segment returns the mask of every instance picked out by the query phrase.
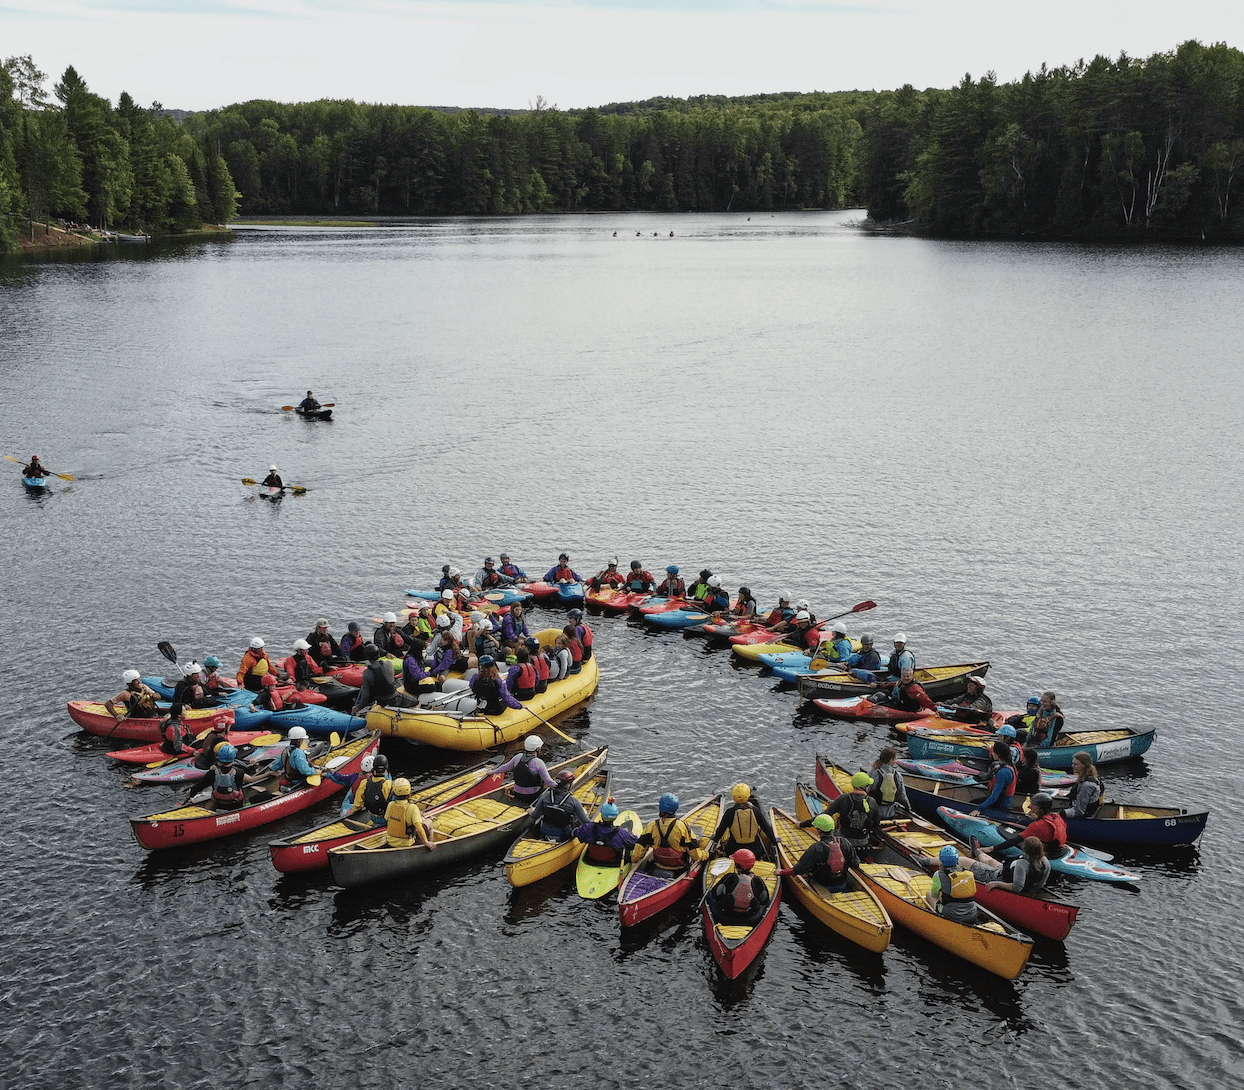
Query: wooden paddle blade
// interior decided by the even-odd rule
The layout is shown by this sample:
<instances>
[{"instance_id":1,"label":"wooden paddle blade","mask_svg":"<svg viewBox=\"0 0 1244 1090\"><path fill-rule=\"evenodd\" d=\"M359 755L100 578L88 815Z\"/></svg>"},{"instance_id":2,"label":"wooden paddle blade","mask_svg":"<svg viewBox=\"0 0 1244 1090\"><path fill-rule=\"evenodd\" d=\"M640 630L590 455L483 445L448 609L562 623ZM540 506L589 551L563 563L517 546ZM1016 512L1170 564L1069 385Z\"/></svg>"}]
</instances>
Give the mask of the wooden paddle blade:
<instances>
[{"instance_id":1,"label":"wooden paddle blade","mask_svg":"<svg viewBox=\"0 0 1244 1090\"><path fill-rule=\"evenodd\" d=\"M252 486L258 483L255 479L247 477L242 479L242 483L247 486Z\"/></svg>"},{"instance_id":2,"label":"wooden paddle blade","mask_svg":"<svg viewBox=\"0 0 1244 1090\"><path fill-rule=\"evenodd\" d=\"M306 777L306 785L313 787L317 787L321 785L322 781L322 776L316 772Z\"/></svg>"},{"instance_id":3,"label":"wooden paddle blade","mask_svg":"<svg viewBox=\"0 0 1244 1090\"><path fill-rule=\"evenodd\" d=\"M323 403L321 407L324 408L334 408L336 403Z\"/></svg>"},{"instance_id":4,"label":"wooden paddle blade","mask_svg":"<svg viewBox=\"0 0 1244 1090\"><path fill-rule=\"evenodd\" d=\"M281 411L286 412L293 411L296 407L292 405L281 406Z\"/></svg>"},{"instance_id":5,"label":"wooden paddle blade","mask_svg":"<svg viewBox=\"0 0 1244 1090\"><path fill-rule=\"evenodd\" d=\"M20 459L7 455L2 455L5 459L18 464L23 464Z\"/></svg>"},{"instance_id":6,"label":"wooden paddle blade","mask_svg":"<svg viewBox=\"0 0 1244 1090\"><path fill-rule=\"evenodd\" d=\"M177 663L178 661L175 650L168 641L160 641L157 645L158 650L167 660L173 663Z\"/></svg>"}]
</instances>

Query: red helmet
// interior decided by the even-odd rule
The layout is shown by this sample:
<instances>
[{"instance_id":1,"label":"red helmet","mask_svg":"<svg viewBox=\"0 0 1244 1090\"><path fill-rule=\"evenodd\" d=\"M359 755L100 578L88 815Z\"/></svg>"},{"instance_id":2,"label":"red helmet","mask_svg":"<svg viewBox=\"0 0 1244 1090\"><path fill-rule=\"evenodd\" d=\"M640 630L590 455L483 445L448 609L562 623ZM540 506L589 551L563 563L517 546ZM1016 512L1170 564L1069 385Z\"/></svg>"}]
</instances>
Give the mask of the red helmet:
<instances>
[{"instance_id":1,"label":"red helmet","mask_svg":"<svg viewBox=\"0 0 1244 1090\"><path fill-rule=\"evenodd\" d=\"M756 862L756 856L750 849L740 849L733 853L732 858L737 870L745 872L751 871Z\"/></svg>"},{"instance_id":2,"label":"red helmet","mask_svg":"<svg viewBox=\"0 0 1244 1090\"><path fill-rule=\"evenodd\" d=\"M270 674L263 676L261 683L262 685L270 687L276 686L277 680L274 675Z\"/></svg>"}]
</instances>

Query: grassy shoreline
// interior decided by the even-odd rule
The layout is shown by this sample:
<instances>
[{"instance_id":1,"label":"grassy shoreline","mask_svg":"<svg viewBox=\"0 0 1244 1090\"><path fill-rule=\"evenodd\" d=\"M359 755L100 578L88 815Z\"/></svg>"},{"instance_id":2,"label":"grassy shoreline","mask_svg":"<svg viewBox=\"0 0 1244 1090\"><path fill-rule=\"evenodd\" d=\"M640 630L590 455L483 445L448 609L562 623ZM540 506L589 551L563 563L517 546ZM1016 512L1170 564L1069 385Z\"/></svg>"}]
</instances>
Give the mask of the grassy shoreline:
<instances>
[{"instance_id":1,"label":"grassy shoreline","mask_svg":"<svg viewBox=\"0 0 1244 1090\"><path fill-rule=\"evenodd\" d=\"M125 232L102 232L89 227L78 231L65 230L57 225L36 222L32 225L23 223L21 235L17 241L17 256L29 255L69 249L79 249L107 244L114 241L114 236ZM156 241L175 239L191 240L226 236L232 233L230 228L224 225L206 224L199 228L180 233L150 236Z\"/></svg>"}]
</instances>

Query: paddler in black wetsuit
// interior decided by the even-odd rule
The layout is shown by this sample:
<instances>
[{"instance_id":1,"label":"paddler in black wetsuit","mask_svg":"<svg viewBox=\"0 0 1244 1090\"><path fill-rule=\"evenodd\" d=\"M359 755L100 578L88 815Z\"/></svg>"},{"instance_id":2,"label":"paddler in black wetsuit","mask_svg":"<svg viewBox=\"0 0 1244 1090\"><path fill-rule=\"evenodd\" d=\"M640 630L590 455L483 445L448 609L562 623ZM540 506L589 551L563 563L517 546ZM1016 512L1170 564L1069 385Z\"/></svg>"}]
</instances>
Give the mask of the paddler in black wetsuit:
<instances>
[{"instance_id":1,"label":"paddler in black wetsuit","mask_svg":"<svg viewBox=\"0 0 1244 1090\"><path fill-rule=\"evenodd\" d=\"M273 487L284 490L283 480L277 472L277 465L270 465L268 476L260 483L265 487Z\"/></svg>"}]
</instances>

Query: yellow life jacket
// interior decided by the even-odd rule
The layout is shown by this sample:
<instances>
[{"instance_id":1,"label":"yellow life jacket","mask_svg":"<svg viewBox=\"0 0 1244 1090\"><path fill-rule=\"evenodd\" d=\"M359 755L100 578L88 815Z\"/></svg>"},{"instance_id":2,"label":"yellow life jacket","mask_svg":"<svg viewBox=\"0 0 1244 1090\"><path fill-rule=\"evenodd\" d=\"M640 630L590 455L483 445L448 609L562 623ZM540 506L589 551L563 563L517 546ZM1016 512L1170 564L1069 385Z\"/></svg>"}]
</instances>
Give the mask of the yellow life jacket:
<instances>
[{"instance_id":1,"label":"yellow life jacket","mask_svg":"<svg viewBox=\"0 0 1244 1090\"><path fill-rule=\"evenodd\" d=\"M394 847L403 847L412 846L416 841L416 829L422 822L422 816L418 806L405 799L391 801L385 811L387 838L388 845Z\"/></svg>"},{"instance_id":2,"label":"yellow life jacket","mask_svg":"<svg viewBox=\"0 0 1244 1090\"><path fill-rule=\"evenodd\" d=\"M940 890L940 900L944 903L948 901L965 901L972 900L976 893L976 883L973 873L969 871L960 871L948 872L943 869L942 874L942 886ZM949 881L949 888L945 888L947 877Z\"/></svg>"},{"instance_id":3,"label":"yellow life jacket","mask_svg":"<svg viewBox=\"0 0 1244 1090\"><path fill-rule=\"evenodd\" d=\"M753 844L759 839L760 829L755 811L751 806L737 808L729 828L729 835L735 844L742 846Z\"/></svg>"}]
</instances>

